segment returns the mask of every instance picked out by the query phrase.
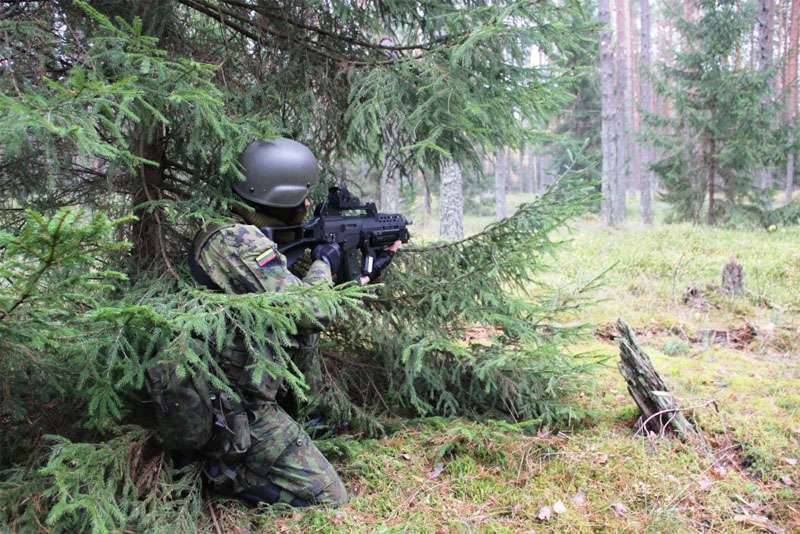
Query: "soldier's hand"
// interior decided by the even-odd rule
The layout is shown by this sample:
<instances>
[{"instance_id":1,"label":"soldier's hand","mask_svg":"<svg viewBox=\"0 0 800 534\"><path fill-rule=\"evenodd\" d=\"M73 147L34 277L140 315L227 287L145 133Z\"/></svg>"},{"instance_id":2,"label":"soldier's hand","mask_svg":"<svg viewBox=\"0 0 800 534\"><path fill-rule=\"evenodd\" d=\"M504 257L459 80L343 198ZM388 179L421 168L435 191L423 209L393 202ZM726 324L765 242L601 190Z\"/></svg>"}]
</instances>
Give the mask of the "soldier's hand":
<instances>
[{"instance_id":1,"label":"soldier's hand","mask_svg":"<svg viewBox=\"0 0 800 534\"><path fill-rule=\"evenodd\" d=\"M395 253L401 248L402 244L401 240L397 240L376 257L373 263L372 272L368 275L364 275L359 278L360 285L365 285L372 281L374 281L391 262Z\"/></svg>"},{"instance_id":2,"label":"soldier's hand","mask_svg":"<svg viewBox=\"0 0 800 534\"><path fill-rule=\"evenodd\" d=\"M312 258L315 260L324 260L328 265L333 273L338 272L342 256L341 247L335 243L332 244L328 243L316 245L312 252Z\"/></svg>"}]
</instances>

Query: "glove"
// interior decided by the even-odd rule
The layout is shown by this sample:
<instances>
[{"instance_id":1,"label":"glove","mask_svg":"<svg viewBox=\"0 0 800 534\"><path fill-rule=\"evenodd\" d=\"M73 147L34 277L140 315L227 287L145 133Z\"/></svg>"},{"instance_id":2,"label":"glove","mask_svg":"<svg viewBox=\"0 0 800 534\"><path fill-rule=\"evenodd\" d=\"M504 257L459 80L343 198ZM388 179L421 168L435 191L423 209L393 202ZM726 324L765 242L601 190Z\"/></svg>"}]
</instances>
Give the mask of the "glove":
<instances>
[{"instance_id":1,"label":"glove","mask_svg":"<svg viewBox=\"0 0 800 534\"><path fill-rule=\"evenodd\" d=\"M378 278L382 272L391 262L395 253L393 250L385 250L375 257L372 264L372 270L370 273L364 272L361 275L369 277L370 282Z\"/></svg>"},{"instance_id":2,"label":"glove","mask_svg":"<svg viewBox=\"0 0 800 534\"><path fill-rule=\"evenodd\" d=\"M339 271L342 254L341 247L335 243L332 244L328 243L316 245L312 252L312 258L315 260L323 260L328 264L332 272L335 273Z\"/></svg>"}]
</instances>

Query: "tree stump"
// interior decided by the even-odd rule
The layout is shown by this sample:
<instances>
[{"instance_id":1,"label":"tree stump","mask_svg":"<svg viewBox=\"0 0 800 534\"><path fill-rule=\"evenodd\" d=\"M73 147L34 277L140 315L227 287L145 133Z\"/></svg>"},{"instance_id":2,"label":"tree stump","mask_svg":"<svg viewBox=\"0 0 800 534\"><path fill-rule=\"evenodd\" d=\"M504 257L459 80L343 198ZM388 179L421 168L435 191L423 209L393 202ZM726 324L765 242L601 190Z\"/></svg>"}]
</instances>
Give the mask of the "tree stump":
<instances>
[{"instance_id":1,"label":"tree stump","mask_svg":"<svg viewBox=\"0 0 800 534\"><path fill-rule=\"evenodd\" d=\"M739 264L735 256L731 258L729 263L724 266L722 273L722 281L721 286L723 291L730 296L736 296L742 294L744 288L743 284L744 274L743 266Z\"/></svg>"},{"instance_id":2,"label":"tree stump","mask_svg":"<svg viewBox=\"0 0 800 534\"><path fill-rule=\"evenodd\" d=\"M620 334L619 345L621 358L618 365L620 371L627 383L628 390L641 411L641 417L637 424L637 430L641 429L644 432L651 431L660 435L671 430L684 440L699 434L693 424L685 417L662 379L655 369L649 357L638 345L633 332L625 321L618 319L617 326Z\"/></svg>"}]
</instances>

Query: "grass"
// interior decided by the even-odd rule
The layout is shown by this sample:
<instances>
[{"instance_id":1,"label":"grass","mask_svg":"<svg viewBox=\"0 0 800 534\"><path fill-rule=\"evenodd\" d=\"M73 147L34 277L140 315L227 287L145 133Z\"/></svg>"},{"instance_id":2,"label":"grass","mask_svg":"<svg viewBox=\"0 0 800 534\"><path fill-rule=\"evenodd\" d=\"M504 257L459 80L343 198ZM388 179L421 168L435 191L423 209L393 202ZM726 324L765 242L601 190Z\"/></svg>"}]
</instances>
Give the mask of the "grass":
<instances>
[{"instance_id":1,"label":"grass","mask_svg":"<svg viewBox=\"0 0 800 534\"><path fill-rule=\"evenodd\" d=\"M266 508L255 513L227 500L213 502L221 531L343 532L475 532L587 532L599 530L649 532L800 530L800 492L800 466L793 461L800 453L800 228L741 232L683 225L645 227L633 222L622 228L607 229L591 218L573 228L546 281L556 287L592 277L612 264L596 303L580 317L596 325L598 335L573 348L576 352L594 350L613 357L576 401L585 405L595 415L578 428L562 432L549 428L530 434L502 422L435 419L415 422L385 439L361 441L340 437L338 444L323 444L332 454L351 493L351 503L339 510L323 509L297 510ZM635 435L632 429L638 413L613 362L617 347L605 335L617 317L624 317L637 331L654 364L685 406L698 407L693 413L709 439L710 451L670 438ZM709 287L719 283L721 268L734 254L745 268L747 294L736 298L722 297ZM754 337L725 342L708 332L733 332L750 324L757 333ZM685 305L682 297L686 286L699 287L702 297ZM428 237L436 235L433 223L421 224L415 229ZM489 220L469 218L466 227L475 231ZM545 505L552 508L549 520L539 519ZM552 512L554 503L564 504L561 514ZM214 530L209 522L200 528Z\"/></svg>"}]
</instances>

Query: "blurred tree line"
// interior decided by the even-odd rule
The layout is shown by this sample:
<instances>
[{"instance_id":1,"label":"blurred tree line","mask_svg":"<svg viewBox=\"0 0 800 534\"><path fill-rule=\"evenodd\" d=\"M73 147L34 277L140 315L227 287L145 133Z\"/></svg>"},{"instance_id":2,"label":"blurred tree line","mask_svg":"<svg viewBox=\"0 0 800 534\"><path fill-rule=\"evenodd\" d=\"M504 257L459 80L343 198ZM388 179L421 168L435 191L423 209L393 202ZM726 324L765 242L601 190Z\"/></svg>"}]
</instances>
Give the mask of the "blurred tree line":
<instances>
[{"instance_id":1,"label":"blurred tree line","mask_svg":"<svg viewBox=\"0 0 800 534\"><path fill-rule=\"evenodd\" d=\"M797 178L797 56L800 9L797 0L762 0L745 2L726 0L688 0L654 3L647 0L600 0L597 14L602 25L599 56L600 94L595 100L601 119L598 129L602 141L601 176L603 220L611 226L625 221L627 192L639 192L641 221L652 223L652 198L655 193L672 207L670 219L738 226L765 226L797 223L800 210L792 200Z\"/></svg>"}]
</instances>

